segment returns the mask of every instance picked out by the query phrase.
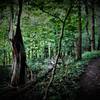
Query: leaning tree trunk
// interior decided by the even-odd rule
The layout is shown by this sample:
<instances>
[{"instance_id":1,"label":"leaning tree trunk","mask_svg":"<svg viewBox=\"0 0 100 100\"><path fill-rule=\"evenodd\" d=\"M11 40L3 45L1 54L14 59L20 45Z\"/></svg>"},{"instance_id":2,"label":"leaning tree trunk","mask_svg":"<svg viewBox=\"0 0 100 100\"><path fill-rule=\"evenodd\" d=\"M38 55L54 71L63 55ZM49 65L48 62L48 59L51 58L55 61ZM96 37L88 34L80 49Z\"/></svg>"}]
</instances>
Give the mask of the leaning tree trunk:
<instances>
[{"instance_id":1,"label":"leaning tree trunk","mask_svg":"<svg viewBox=\"0 0 100 100\"><path fill-rule=\"evenodd\" d=\"M78 15L79 21L78 19L79 29L78 27L79 31L79 35L76 43L76 51L77 49L76 54L77 52L76 56L77 60L80 60L82 57L82 30L81 17L81 4L80 0L78 0Z\"/></svg>"},{"instance_id":2,"label":"leaning tree trunk","mask_svg":"<svg viewBox=\"0 0 100 100\"><path fill-rule=\"evenodd\" d=\"M12 72L13 70L11 80L11 84L14 86L18 86L24 84L25 82L25 73L26 59L26 55L24 46L22 37L21 32L20 25L20 21L22 10L22 0L18 0L19 4L19 9L17 23L15 35L13 32L13 26L11 23L12 37L13 38L10 38L12 44L13 54L13 65L12 65L13 67ZM12 21L13 24L13 16L11 21Z\"/></svg>"},{"instance_id":3,"label":"leaning tree trunk","mask_svg":"<svg viewBox=\"0 0 100 100\"><path fill-rule=\"evenodd\" d=\"M94 10L95 12L95 5L93 0L92 5L92 19L91 17L92 22L91 23L92 27L91 31L92 29L91 36L91 50L95 50L95 15Z\"/></svg>"}]
</instances>

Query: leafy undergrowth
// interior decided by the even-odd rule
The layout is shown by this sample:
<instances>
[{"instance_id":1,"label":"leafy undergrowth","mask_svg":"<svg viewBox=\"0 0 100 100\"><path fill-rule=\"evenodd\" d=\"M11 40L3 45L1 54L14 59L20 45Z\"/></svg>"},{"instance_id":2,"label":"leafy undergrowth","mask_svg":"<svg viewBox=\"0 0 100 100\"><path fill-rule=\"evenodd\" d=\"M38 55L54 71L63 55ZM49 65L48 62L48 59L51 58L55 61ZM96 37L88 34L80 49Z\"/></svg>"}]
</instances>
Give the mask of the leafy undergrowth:
<instances>
[{"instance_id":1,"label":"leafy undergrowth","mask_svg":"<svg viewBox=\"0 0 100 100\"><path fill-rule=\"evenodd\" d=\"M100 57L100 51L92 51L90 52L85 52L82 56L84 61L85 60L89 60L95 58Z\"/></svg>"},{"instance_id":2,"label":"leafy undergrowth","mask_svg":"<svg viewBox=\"0 0 100 100\"><path fill-rule=\"evenodd\" d=\"M65 66L61 65L58 65L55 73L54 78L48 92L48 100L75 100L75 99L77 95L77 93L80 87L79 80L80 80L80 76L82 75L85 70L87 66L89 61L92 61L90 60L96 58L100 57L100 51L96 51L92 52L87 52L82 55L83 59L80 61L76 61L71 58L66 64ZM41 100L42 100L42 99L44 95L45 90L49 82L51 75L51 73L50 73L45 77L43 78L45 79L40 79L38 83L35 85L33 90L29 90L32 92L27 93L28 91L25 92L28 94L24 94L30 97L34 95L32 95L33 91L37 94L37 96L41 97ZM45 71L47 70L46 65L47 63L40 62L36 62L31 68L31 69L36 76L36 78L40 78L43 74L44 76ZM5 74L6 76L8 72L7 70L6 72L6 66L5 68L1 67L0 70L2 72L0 72L2 76L2 78L6 78ZM45 67L41 67L44 65ZM32 61L31 64L33 63ZM33 96L32 98L34 98ZM30 98L29 100L31 100ZM37 66L39 67L36 67Z\"/></svg>"},{"instance_id":3,"label":"leafy undergrowth","mask_svg":"<svg viewBox=\"0 0 100 100\"><path fill-rule=\"evenodd\" d=\"M54 79L49 89L48 100L67 100L65 99L70 100L75 100L75 99L77 95L78 89L80 88L80 84L79 83L80 77L84 72L88 64L88 62L92 59L96 59L94 58L100 57L100 51L96 51L92 52L87 52L82 55L82 57L83 57L81 61L74 61L74 60L70 63L69 63L65 66L60 66L60 69L58 65L54 78ZM37 91L40 91L40 94L43 95L46 87L49 81L50 77L49 75L49 78L43 82L43 79L39 84L38 82L37 87L39 90Z\"/></svg>"}]
</instances>

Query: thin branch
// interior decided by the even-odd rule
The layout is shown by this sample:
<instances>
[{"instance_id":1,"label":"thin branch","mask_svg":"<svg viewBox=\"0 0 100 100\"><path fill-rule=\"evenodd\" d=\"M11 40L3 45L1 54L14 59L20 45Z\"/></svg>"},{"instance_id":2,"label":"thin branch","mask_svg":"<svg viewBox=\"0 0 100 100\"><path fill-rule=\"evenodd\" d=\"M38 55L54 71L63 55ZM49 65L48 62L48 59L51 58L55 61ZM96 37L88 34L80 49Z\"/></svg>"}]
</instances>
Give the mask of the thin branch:
<instances>
[{"instance_id":1,"label":"thin branch","mask_svg":"<svg viewBox=\"0 0 100 100\"><path fill-rule=\"evenodd\" d=\"M63 23L63 20L59 17L54 14L52 14L49 12L40 7L40 5L39 5L34 2L32 3L43 12L55 18L56 18Z\"/></svg>"},{"instance_id":2,"label":"thin branch","mask_svg":"<svg viewBox=\"0 0 100 100\"><path fill-rule=\"evenodd\" d=\"M55 18L56 18L63 23L63 20L59 17L46 11L43 9L39 9L41 10L45 13L46 13L51 16Z\"/></svg>"},{"instance_id":3,"label":"thin branch","mask_svg":"<svg viewBox=\"0 0 100 100\"><path fill-rule=\"evenodd\" d=\"M67 19L68 18L71 11L74 5L70 5L72 6L69 8L64 20L62 24L64 24L62 26L60 39L59 40L59 47L58 54L57 55L55 64L53 68L50 80L46 88L45 93L43 99L44 100L46 100L48 95L48 91L51 84L54 78L54 76L56 69L58 61L60 54L62 42L63 37L64 33L65 24Z\"/></svg>"}]
</instances>

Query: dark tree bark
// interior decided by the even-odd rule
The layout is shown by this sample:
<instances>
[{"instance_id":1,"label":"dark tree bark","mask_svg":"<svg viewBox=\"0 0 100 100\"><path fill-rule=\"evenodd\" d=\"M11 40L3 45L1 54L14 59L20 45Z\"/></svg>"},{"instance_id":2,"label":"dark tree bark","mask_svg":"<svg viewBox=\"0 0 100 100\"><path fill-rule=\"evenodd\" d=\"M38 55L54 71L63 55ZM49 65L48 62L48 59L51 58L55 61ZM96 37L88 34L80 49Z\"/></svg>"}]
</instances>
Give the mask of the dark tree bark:
<instances>
[{"instance_id":1,"label":"dark tree bark","mask_svg":"<svg viewBox=\"0 0 100 100\"><path fill-rule=\"evenodd\" d=\"M48 47L47 44L44 48L44 58L48 58L49 56L48 51Z\"/></svg>"},{"instance_id":2,"label":"dark tree bark","mask_svg":"<svg viewBox=\"0 0 100 100\"><path fill-rule=\"evenodd\" d=\"M20 21L22 10L22 3L23 1L22 0L18 0L19 4L19 10L17 22L16 31L14 34L13 31L14 33L13 28L13 24L11 24L11 28L10 28L12 31L12 38L10 38L12 44L13 54L13 66L12 64L13 68L12 71L13 71L11 79L11 83L13 86L17 86L21 85L25 83L25 74L26 60L26 55L24 46L22 37L21 32L20 25ZM11 23L13 23L13 8L12 11L12 18Z\"/></svg>"},{"instance_id":3,"label":"dark tree bark","mask_svg":"<svg viewBox=\"0 0 100 100\"><path fill-rule=\"evenodd\" d=\"M82 29L81 16L81 2L82 1L78 0L78 15L79 21L78 19L79 28L78 26L79 31L79 35L76 43L76 48L77 52L76 50L77 55L76 53L77 60L80 60L82 57Z\"/></svg>"},{"instance_id":4,"label":"dark tree bark","mask_svg":"<svg viewBox=\"0 0 100 100\"><path fill-rule=\"evenodd\" d=\"M100 34L98 37L98 43L97 50L100 50Z\"/></svg>"},{"instance_id":5,"label":"dark tree bark","mask_svg":"<svg viewBox=\"0 0 100 100\"><path fill-rule=\"evenodd\" d=\"M89 24L89 16L88 5L88 1L86 0L84 0L85 9L86 17L86 27L85 25L86 29L86 34L87 32L86 37L86 51L90 51L91 49L91 38L90 37L88 28Z\"/></svg>"},{"instance_id":6,"label":"dark tree bark","mask_svg":"<svg viewBox=\"0 0 100 100\"><path fill-rule=\"evenodd\" d=\"M94 0L91 2L91 5L92 9L90 10L92 10L91 23L92 27L91 25L92 30L91 28L92 31L91 34L91 50L95 50L95 6L94 2L95 4Z\"/></svg>"}]
</instances>

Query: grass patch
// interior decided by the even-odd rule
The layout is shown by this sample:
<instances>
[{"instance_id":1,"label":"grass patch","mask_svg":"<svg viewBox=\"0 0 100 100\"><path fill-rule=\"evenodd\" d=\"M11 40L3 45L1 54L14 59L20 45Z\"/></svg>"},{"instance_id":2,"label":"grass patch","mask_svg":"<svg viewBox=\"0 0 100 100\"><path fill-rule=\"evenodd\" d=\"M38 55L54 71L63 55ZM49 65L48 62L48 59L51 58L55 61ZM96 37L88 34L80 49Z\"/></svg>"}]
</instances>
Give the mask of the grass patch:
<instances>
[{"instance_id":1,"label":"grass patch","mask_svg":"<svg viewBox=\"0 0 100 100\"><path fill-rule=\"evenodd\" d=\"M100 51L92 51L90 52L86 52L82 54L82 59L85 60L90 60L94 58L100 57Z\"/></svg>"}]
</instances>

